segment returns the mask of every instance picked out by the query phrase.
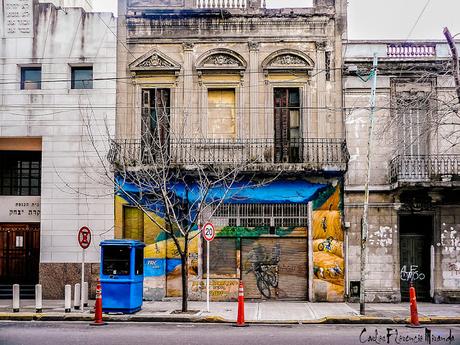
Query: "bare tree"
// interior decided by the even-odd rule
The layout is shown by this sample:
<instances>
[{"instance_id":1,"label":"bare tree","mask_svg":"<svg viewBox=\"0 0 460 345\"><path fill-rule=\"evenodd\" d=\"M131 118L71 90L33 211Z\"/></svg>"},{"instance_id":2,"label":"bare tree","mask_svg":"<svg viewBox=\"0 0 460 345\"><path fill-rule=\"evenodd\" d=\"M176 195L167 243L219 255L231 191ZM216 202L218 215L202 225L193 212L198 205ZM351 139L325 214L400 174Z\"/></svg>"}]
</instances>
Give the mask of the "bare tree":
<instances>
[{"instance_id":1,"label":"bare tree","mask_svg":"<svg viewBox=\"0 0 460 345\"><path fill-rule=\"evenodd\" d=\"M109 158L110 165L105 171L107 178L113 180L116 192L122 194L131 204L140 210L162 231L173 241L181 261L182 301L182 312L188 311L189 243L198 235L201 221L209 219L223 202L236 196L244 188L260 186L277 177L256 181L249 171L255 171L250 167L255 163L266 159L268 154L265 147L253 147L229 140L199 138L195 139L183 139L184 128L175 128L171 121L168 94L156 89L150 93L151 98L142 110L142 134L140 140L112 140ZM159 222L157 217L152 216L152 212L162 217L166 222Z\"/></svg>"}]
</instances>

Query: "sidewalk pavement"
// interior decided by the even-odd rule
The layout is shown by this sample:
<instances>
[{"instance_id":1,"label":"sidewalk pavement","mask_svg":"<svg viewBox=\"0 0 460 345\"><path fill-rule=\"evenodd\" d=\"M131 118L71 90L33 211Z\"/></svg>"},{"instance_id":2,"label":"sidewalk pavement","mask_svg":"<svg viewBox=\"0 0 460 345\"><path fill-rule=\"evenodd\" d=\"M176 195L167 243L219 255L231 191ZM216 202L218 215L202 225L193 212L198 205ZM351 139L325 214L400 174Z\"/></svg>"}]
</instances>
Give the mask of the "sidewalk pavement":
<instances>
[{"instance_id":1,"label":"sidewalk pavement","mask_svg":"<svg viewBox=\"0 0 460 345\"><path fill-rule=\"evenodd\" d=\"M388 303L366 304L366 316L359 315L359 304L343 303L321 303L274 301L245 302L245 319L247 323L276 324L304 323L309 324L321 323L356 324L408 324L410 319L409 303L390 304ZM235 323L237 316L237 302L211 302L210 307L210 312L206 312L206 302L189 302L189 312L185 314L179 312L182 302L178 299L172 299L165 301L147 301L143 303L142 310L132 315L110 314L104 314L104 321L163 322L198 322ZM21 300L20 313L12 313L12 300L0 300L0 320L32 320L55 321L89 321L93 320L92 307L95 301L90 301L90 306L83 311L72 309L72 313L64 313L64 300L43 300L43 313L36 314L34 300ZM423 324L460 324L460 305L452 304L442 304L418 303L419 320Z\"/></svg>"}]
</instances>

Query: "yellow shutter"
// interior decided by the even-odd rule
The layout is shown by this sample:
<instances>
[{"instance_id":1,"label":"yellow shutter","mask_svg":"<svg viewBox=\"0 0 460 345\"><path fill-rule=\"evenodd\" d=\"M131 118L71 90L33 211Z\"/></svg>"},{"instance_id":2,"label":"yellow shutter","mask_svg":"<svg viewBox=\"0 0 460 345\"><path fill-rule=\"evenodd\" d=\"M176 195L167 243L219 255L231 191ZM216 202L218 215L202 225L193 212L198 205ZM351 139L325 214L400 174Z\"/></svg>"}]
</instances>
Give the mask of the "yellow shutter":
<instances>
[{"instance_id":1,"label":"yellow shutter","mask_svg":"<svg viewBox=\"0 0 460 345\"><path fill-rule=\"evenodd\" d=\"M124 222L123 231L123 238L144 241L144 231L143 212L135 207L131 207L123 206L123 224Z\"/></svg>"},{"instance_id":2,"label":"yellow shutter","mask_svg":"<svg viewBox=\"0 0 460 345\"><path fill-rule=\"evenodd\" d=\"M208 92L208 138L235 138L236 134L235 115L235 89L210 89Z\"/></svg>"}]
</instances>

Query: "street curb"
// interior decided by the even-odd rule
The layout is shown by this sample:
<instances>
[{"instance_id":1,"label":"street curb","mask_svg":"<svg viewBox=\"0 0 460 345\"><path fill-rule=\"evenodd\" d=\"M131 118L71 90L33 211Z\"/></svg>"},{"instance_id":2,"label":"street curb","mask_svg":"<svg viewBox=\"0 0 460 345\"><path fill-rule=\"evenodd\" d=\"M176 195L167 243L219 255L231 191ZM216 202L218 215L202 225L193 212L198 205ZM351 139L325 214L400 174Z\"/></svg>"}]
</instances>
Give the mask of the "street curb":
<instances>
[{"instance_id":1,"label":"street curb","mask_svg":"<svg viewBox=\"0 0 460 345\"><path fill-rule=\"evenodd\" d=\"M405 325L410 324L410 318L394 317L362 316L330 316L312 320L249 320L245 322L250 325L283 325L306 324L396 324ZM186 316L174 315L160 315L156 316L148 315L104 315L104 322L137 322L174 323L211 323L234 324L235 321L225 319L219 316L202 316L190 315ZM93 314L80 315L76 313L70 314L8 313L0 313L0 321L64 321L68 322L72 321L89 322L93 322ZM460 324L460 317L420 317L419 320L422 325L439 324Z\"/></svg>"}]
</instances>

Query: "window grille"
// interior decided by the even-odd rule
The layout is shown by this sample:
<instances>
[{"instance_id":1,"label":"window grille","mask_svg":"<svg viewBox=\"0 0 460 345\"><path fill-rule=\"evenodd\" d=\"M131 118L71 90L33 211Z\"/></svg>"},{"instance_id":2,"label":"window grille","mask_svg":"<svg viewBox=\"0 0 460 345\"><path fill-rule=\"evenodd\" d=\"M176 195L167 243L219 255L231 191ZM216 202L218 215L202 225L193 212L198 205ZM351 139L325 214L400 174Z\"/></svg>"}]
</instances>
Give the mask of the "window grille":
<instances>
[{"instance_id":1,"label":"window grille","mask_svg":"<svg viewBox=\"0 0 460 345\"><path fill-rule=\"evenodd\" d=\"M28 196L39 196L41 189L41 152L5 151L0 151L0 194L3 195Z\"/></svg>"},{"instance_id":2,"label":"window grille","mask_svg":"<svg viewBox=\"0 0 460 345\"><path fill-rule=\"evenodd\" d=\"M307 204L223 204L215 211L212 218L215 225L220 226L231 226L254 227L264 226L285 227L292 227L307 226L308 222L308 209Z\"/></svg>"}]
</instances>

